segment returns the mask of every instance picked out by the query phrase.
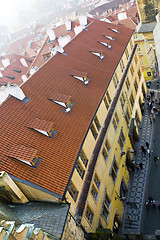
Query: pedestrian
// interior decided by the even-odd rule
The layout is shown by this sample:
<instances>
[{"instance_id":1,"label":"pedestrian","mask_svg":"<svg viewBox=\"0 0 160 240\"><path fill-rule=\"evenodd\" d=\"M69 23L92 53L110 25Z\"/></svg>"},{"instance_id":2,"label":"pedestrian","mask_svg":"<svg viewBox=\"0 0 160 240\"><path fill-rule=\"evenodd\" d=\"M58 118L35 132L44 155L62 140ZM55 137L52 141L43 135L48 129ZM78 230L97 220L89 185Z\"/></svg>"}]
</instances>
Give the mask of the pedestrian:
<instances>
[{"instance_id":1,"label":"pedestrian","mask_svg":"<svg viewBox=\"0 0 160 240\"><path fill-rule=\"evenodd\" d=\"M140 168L139 164L136 164L135 168L136 168L138 172L140 169Z\"/></svg>"},{"instance_id":2,"label":"pedestrian","mask_svg":"<svg viewBox=\"0 0 160 240\"><path fill-rule=\"evenodd\" d=\"M143 168L143 163L141 161L139 164L140 169L142 170Z\"/></svg>"},{"instance_id":3,"label":"pedestrian","mask_svg":"<svg viewBox=\"0 0 160 240\"><path fill-rule=\"evenodd\" d=\"M130 215L128 215L128 221L131 226L132 223L132 219Z\"/></svg>"},{"instance_id":4,"label":"pedestrian","mask_svg":"<svg viewBox=\"0 0 160 240\"><path fill-rule=\"evenodd\" d=\"M158 206L159 212L160 210L160 204L159 202Z\"/></svg>"},{"instance_id":5,"label":"pedestrian","mask_svg":"<svg viewBox=\"0 0 160 240\"><path fill-rule=\"evenodd\" d=\"M149 207L149 202L147 201L145 201L145 204L147 211Z\"/></svg>"},{"instance_id":6,"label":"pedestrian","mask_svg":"<svg viewBox=\"0 0 160 240\"><path fill-rule=\"evenodd\" d=\"M146 146L148 150L149 148L149 144L146 140Z\"/></svg>"},{"instance_id":7,"label":"pedestrian","mask_svg":"<svg viewBox=\"0 0 160 240\"><path fill-rule=\"evenodd\" d=\"M155 123L155 114L152 114L152 118Z\"/></svg>"},{"instance_id":8,"label":"pedestrian","mask_svg":"<svg viewBox=\"0 0 160 240\"><path fill-rule=\"evenodd\" d=\"M150 150L148 148L147 151L149 157L150 159Z\"/></svg>"},{"instance_id":9,"label":"pedestrian","mask_svg":"<svg viewBox=\"0 0 160 240\"><path fill-rule=\"evenodd\" d=\"M155 209L156 207L156 203L154 199L152 202L152 205Z\"/></svg>"},{"instance_id":10,"label":"pedestrian","mask_svg":"<svg viewBox=\"0 0 160 240\"><path fill-rule=\"evenodd\" d=\"M141 149L143 154L146 155L146 150L142 144Z\"/></svg>"},{"instance_id":11,"label":"pedestrian","mask_svg":"<svg viewBox=\"0 0 160 240\"><path fill-rule=\"evenodd\" d=\"M157 80L157 89L159 86L159 82Z\"/></svg>"},{"instance_id":12,"label":"pedestrian","mask_svg":"<svg viewBox=\"0 0 160 240\"><path fill-rule=\"evenodd\" d=\"M157 166L159 165L159 157L156 157L155 155L154 160Z\"/></svg>"},{"instance_id":13,"label":"pedestrian","mask_svg":"<svg viewBox=\"0 0 160 240\"><path fill-rule=\"evenodd\" d=\"M152 205L153 199L151 196L149 196L148 201L150 205Z\"/></svg>"}]
</instances>

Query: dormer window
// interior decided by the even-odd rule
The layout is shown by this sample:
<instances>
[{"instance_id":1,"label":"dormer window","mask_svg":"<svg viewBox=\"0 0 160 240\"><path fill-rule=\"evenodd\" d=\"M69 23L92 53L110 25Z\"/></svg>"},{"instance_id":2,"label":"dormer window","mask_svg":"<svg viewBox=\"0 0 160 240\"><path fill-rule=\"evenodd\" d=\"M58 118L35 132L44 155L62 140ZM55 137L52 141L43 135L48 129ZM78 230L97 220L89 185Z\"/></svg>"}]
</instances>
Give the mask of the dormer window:
<instances>
[{"instance_id":1,"label":"dormer window","mask_svg":"<svg viewBox=\"0 0 160 240\"><path fill-rule=\"evenodd\" d=\"M111 36L104 35L104 37L108 38L110 40L114 41L115 39Z\"/></svg>"},{"instance_id":2,"label":"dormer window","mask_svg":"<svg viewBox=\"0 0 160 240\"><path fill-rule=\"evenodd\" d=\"M118 30L113 28L109 28L110 30L114 32L119 33L119 31Z\"/></svg>"},{"instance_id":3,"label":"dormer window","mask_svg":"<svg viewBox=\"0 0 160 240\"><path fill-rule=\"evenodd\" d=\"M71 107L72 109L73 103L71 101L71 96L66 95L59 93L53 93L51 97L48 97L48 100L53 101L53 102L58 104L59 105L64 107L65 109L65 111L63 110L61 110L68 113L69 111L70 113Z\"/></svg>"},{"instance_id":4,"label":"dormer window","mask_svg":"<svg viewBox=\"0 0 160 240\"><path fill-rule=\"evenodd\" d=\"M6 155L13 158L18 160L30 166L37 168L39 164L42 159L37 155L37 150L33 148L27 147L23 145L14 145L16 146L11 146L9 150Z\"/></svg>"},{"instance_id":5,"label":"dormer window","mask_svg":"<svg viewBox=\"0 0 160 240\"><path fill-rule=\"evenodd\" d=\"M28 128L34 129L34 130L39 132L51 138L53 138L55 135L57 131L57 130L54 129L54 126L53 122L39 119L37 118L35 118L31 120L28 125Z\"/></svg>"},{"instance_id":6,"label":"dormer window","mask_svg":"<svg viewBox=\"0 0 160 240\"><path fill-rule=\"evenodd\" d=\"M74 70L69 74L72 76L77 79L81 81L86 85L87 85L90 79L88 77L86 72L74 71Z\"/></svg>"},{"instance_id":7,"label":"dormer window","mask_svg":"<svg viewBox=\"0 0 160 240\"><path fill-rule=\"evenodd\" d=\"M99 41L99 43L105 46L109 49L111 48L111 45L108 44L110 43L104 42Z\"/></svg>"},{"instance_id":8,"label":"dormer window","mask_svg":"<svg viewBox=\"0 0 160 240\"><path fill-rule=\"evenodd\" d=\"M94 50L92 51L93 50L88 51L95 55L99 57L101 61L104 57L104 53L103 50Z\"/></svg>"},{"instance_id":9,"label":"dormer window","mask_svg":"<svg viewBox=\"0 0 160 240\"><path fill-rule=\"evenodd\" d=\"M15 68L11 70L15 71L13 72L21 73L21 70L17 69L19 68Z\"/></svg>"}]
</instances>

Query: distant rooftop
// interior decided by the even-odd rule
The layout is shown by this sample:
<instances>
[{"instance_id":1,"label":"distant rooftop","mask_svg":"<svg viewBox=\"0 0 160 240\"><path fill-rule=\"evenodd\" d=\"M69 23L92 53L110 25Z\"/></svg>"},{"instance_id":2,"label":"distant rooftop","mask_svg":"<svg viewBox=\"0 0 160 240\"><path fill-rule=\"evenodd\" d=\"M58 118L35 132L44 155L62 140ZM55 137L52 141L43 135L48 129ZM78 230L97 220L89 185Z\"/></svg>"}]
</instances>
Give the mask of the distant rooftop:
<instances>
[{"instance_id":1,"label":"distant rooftop","mask_svg":"<svg viewBox=\"0 0 160 240\"><path fill-rule=\"evenodd\" d=\"M150 22L152 23L147 23L145 24L139 23L137 27L138 28L136 28L138 33L153 32L154 29L157 23L158 22Z\"/></svg>"}]
</instances>

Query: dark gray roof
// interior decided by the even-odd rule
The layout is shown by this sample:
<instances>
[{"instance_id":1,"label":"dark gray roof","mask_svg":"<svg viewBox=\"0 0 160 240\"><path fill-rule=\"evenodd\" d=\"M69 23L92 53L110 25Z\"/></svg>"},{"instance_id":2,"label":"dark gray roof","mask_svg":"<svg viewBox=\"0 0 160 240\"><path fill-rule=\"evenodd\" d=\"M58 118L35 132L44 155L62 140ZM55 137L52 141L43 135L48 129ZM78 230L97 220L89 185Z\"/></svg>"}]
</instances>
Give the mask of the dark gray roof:
<instances>
[{"instance_id":1,"label":"dark gray roof","mask_svg":"<svg viewBox=\"0 0 160 240\"><path fill-rule=\"evenodd\" d=\"M157 23L158 22L152 22L150 23L141 24L141 23L136 27L138 28L136 28L138 33L153 32L154 29Z\"/></svg>"},{"instance_id":2,"label":"dark gray roof","mask_svg":"<svg viewBox=\"0 0 160 240\"><path fill-rule=\"evenodd\" d=\"M89 13L93 15L96 14L97 11L100 16L103 12L104 12L109 9L117 9L117 6L121 4L123 5L124 4L130 1L131 0L113 0L109 2L97 7L89 12Z\"/></svg>"},{"instance_id":3,"label":"dark gray roof","mask_svg":"<svg viewBox=\"0 0 160 240\"><path fill-rule=\"evenodd\" d=\"M69 204L63 204L48 202L31 202L23 204L7 204L3 202L0 202L0 219L10 220L14 220L17 224L27 223L34 224L35 229L36 228L41 228L43 231L48 233L54 236L59 238L62 235L69 209Z\"/></svg>"}]
</instances>

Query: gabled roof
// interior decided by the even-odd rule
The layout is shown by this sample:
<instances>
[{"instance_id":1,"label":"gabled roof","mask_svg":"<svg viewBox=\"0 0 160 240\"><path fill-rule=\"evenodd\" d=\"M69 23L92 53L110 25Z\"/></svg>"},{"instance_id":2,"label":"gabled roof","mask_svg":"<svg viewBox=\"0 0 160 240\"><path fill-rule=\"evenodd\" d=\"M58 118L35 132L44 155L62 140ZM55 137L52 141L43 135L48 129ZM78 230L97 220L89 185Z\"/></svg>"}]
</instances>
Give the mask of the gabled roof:
<instances>
[{"instance_id":1,"label":"gabled roof","mask_svg":"<svg viewBox=\"0 0 160 240\"><path fill-rule=\"evenodd\" d=\"M119 31L118 35L108 28L116 28L115 25L96 20L87 27L87 31L83 31L72 40L64 49L67 55L63 55L58 53L45 64L27 81L21 87L24 93L30 100L27 104L13 97L11 97L0 106L0 117L1 121L0 128L0 170L8 172L12 178L17 180L21 179L24 184L33 185L39 189L50 193L61 198L64 193L69 180L77 158L95 113L108 86L116 68L132 35L133 31L122 26L116 26ZM16 145L22 145L28 148L32 148L38 150L38 157L43 158L36 169L20 161L15 160L5 154L8 149ZM55 123L55 129L59 129L53 139L41 134L39 134L28 127L29 122L36 118ZM48 100L48 97L54 95L54 93L60 93L72 97L74 105L71 112L67 113L60 111L59 105ZM105 58L101 61L94 55L89 52L92 49L98 49L100 45L97 41L105 33L107 35L111 33L115 39L112 43L112 48L108 50L105 46L101 45L101 48L104 52ZM73 69L86 72L91 80L87 86L77 81L69 74Z\"/></svg>"},{"instance_id":2,"label":"gabled roof","mask_svg":"<svg viewBox=\"0 0 160 240\"><path fill-rule=\"evenodd\" d=\"M128 18L126 19L112 22L115 24L120 24L126 27L136 31L137 24L130 18Z\"/></svg>"}]
</instances>

